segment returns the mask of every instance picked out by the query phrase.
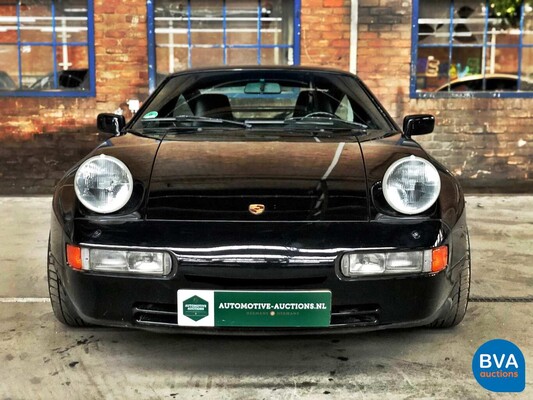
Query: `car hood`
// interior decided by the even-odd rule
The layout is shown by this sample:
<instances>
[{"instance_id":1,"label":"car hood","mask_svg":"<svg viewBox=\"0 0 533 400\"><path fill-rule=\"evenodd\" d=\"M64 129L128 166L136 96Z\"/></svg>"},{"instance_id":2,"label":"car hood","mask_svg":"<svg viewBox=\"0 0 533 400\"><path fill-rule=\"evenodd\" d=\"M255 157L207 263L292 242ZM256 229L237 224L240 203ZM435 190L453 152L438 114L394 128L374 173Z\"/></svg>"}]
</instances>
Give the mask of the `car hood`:
<instances>
[{"instance_id":1,"label":"car hood","mask_svg":"<svg viewBox=\"0 0 533 400\"><path fill-rule=\"evenodd\" d=\"M179 220L233 220L260 221L367 220L369 208L363 160L359 144L353 137L332 140L309 137L286 140L261 138L211 139L190 135L186 137L180 136L162 142L155 160L150 183L146 214L146 219Z\"/></svg>"}]
</instances>

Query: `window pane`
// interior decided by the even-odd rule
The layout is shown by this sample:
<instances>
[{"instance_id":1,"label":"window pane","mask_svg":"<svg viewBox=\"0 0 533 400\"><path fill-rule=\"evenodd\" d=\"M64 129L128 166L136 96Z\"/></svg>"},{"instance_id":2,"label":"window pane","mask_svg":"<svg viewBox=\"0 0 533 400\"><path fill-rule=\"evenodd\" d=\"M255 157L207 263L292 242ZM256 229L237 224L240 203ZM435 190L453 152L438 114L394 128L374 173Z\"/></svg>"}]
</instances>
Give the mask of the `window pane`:
<instances>
[{"instance_id":1,"label":"window pane","mask_svg":"<svg viewBox=\"0 0 533 400\"><path fill-rule=\"evenodd\" d=\"M209 48L193 48L191 51L191 57L192 67L207 66L213 66L220 65L223 57L223 51L221 48L217 49Z\"/></svg>"},{"instance_id":2,"label":"window pane","mask_svg":"<svg viewBox=\"0 0 533 400\"><path fill-rule=\"evenodd\" d=\"M226 0L226 7L227 33L227 44L249 44L256 45L258 42L257 26L258 8L257 1L243 0Z\"/></svg>"},{"instance_id":3,"label":"window pane","mask_svg":"<svg viewBox=\"0 0 533 400\"><path fill-rule=\"evenodd\" d=\"M21 2L20 9L20 26L21 42L52 42L52 10L51 1L41 0L27 0Z\"/></svg>"},{"instance_id":4,"label":"window pane","mask_svg":"<svg viewBox=\"0 0 533 400\"><path fill-rule=\"evenodd\" d=\"M418 44L416 66L416 90L425 92L446 91L517 91L519 55L522 55L522 73L525 80L531 74L532 56L528 48L520 49L520 44L533 44L533 9L528 3L524 7L524 30L520 30L521 5L510 2L493 2L470 0L460 0L436 2L429 0L419 0L419 19ZM451 25L453 30L451 43L449 32Z\"/></svg>"},{"instance_id":5,"label":"window pane","mask_svg":"<svg viewBox=\"0 0 533 400\"><path fill-rule=\"evenodd\" d=\"M533 3L529 4L526 4L524 8L525 13L524 17L524 21L523 44L526 45L533 45Z\"/></svg>"},{"instance_id":6,"label":"window pane","mask_svg":"<svg viewBox=\"0 0 533 400\"><path fill-rule=\"evenodd\" d=\"M88 68L88 50L86 46L69 46L66 45L62 46L58 46L56 52L58 69L62 70L73 69Z\"/></svg>"},{"instance_id":7,"label":"window pane","mask_svg":"<svg viewBox=\"0 0 533 400\"><path fill-rule=\"evenodd\" d=\"M165 75L188 68L188 51L186 47L175 47L178 44L174 44L174 46L160 47L156 47L157 70L157 74Z\"/></svg>"},{"instance_id":8,"label":"window pane","mask_svg":"<svg viewBox=\"0 0 533 400\"><path fill-rule=\"evenodd\" d=\"M13 90L13 83L16 90L43 91L90 91L89 54L88 21L89 13L87 0L22 0L18 2L3 2L0 7L0 90ZM21 45L17 45L17 34L20 35Z\"/></svg>"},{"instance_id":9,"label":"window pane","mask_svg":"<svg viewBox=\"0 0 533 400\"><path fill-rule=\"evenodd\" d=\"M85 91L90 89L90 85L88 69L88 52L86 46L59 46L56 52L58 68L58 87L63 90L81 90ZM67 67L62 66L66 63Z\"/></svg>"},{"instance_id":10,"label":"window pane","mask_svg":"<svg viewBox=\"0 0 533 400\"><path fill-rule=\"evenodd\" d=\"M462 78L466 76L473 75L481 73L481 69L483 50L482 48L475 48L453 47L452 50L452 62L449 71L449 75L451 80Z\"/></svg>"},{"instance_id":11,"label":"window pane","mask_svg":"<svg viewBox=\"0 0 533 400\"><path fill-rule=\"evenodd\" d=\"M516 48L497 48L488 47L487 50L487 74L512 74L516 76L518 72L518 56L519 50Z\"/></svg>"},{"instance_id":12,"label":"window pane","mask_svg":"<svg viewBox=\"0 0 533 400\"><path fill-rule=\"evenodd\" d=\"M53 54L51 46L34 46L26 45L21 48L22 82L23 86L32 90L45 90L54 88L53 67Z\"/></svg>"},{"instance_id":13,"label":"window pane","mask_svg":"<svg viewBox=\"0 0 533 400\"><path fill-rule=\"evenodd\" d=\"M155 10L155 30L157 47L156 50L156 56L157 74L164 75L187 68L188 58L188 50L187 50L189 39L187 26L188 28L187 8L186 3L177 3L168 0L164 1L158 1Z\"/></svg>"},{"instance_id":14,"label":"window pane","mask_svg":"<svg viewBox=\"0 0 533 400\"><path fill-rule=\"evenodd\" d=\"M18 52L16 46L8 45L0 45L0 90L13 90L17 88L19 83L18 80Z\"/></svg>"},{"instance_id":15,"label":"window pane","mask_svg":"<svg viewBox=\"0 0 533 400\"><path fill-rule=\"evenodd\" d=\"M204 45L222 44L223 40L222 23L222 1L195 0L191 2L191 37L193 45L203 44ZM221 62L222 58L218 61Z\"/></svg>"},{"instance_id":16,"label":"window pane","mask_svg":"<svg viewBox=\"0 0 533 400\"><path fill-rule=\"evenodd\" d=\"M230 65L258 63L258 55L266 57L260 64L293 64L293 49L260 49L264 45L276 45L293 46L293 26L294 2L278 0L263 1L253 0L200 0L175 2L168 0L157 0L154 7L157 73L165 73L177 71L191 66L196 67L226 64ZM187 59L183 59L185 52L177 51L173 54L180 53L179 61L174 58L172 52L165 49L173 48L187 49ZM245 46L244 48L234 46Z\"/></svg>"},{"instance_id":17,"label":"window pane","mask_svg":"<svg viewBox=\"0 0 533 400\"><path fill-rule=\"evenodd\" d=\"M70 70L58 71L58 88L63 91L72 90L89 90L89 77L87 69L68 69Z\"/></svg>"},{"instance_id":18,"label":"window pane","mask_svg":"<svg viewBox=\"0 0 533 400\"><path fill-rule=\"evenodd\" d=\"M56 34L56 41L62 43L73 43L71 42L83 43L87 43L87 14L86 1L81 1L71 0L69 1L56 2L56 7L55 11L56 19L56 24L55 28Z\"/></svg>"},{"instance_id":19,"label":"window pane","mask_svg":"<svg viewBox=\"0 0 533 400\"><path fill-rule=\"evenodd\" d=\"M500 45L518 45L520 37L519 19L514 19L504 18L501 14L497 12L495 7L491 7L487 29L487 43L489 46Z\"/></svg>"},{"instance_id":20,"label":"window pane","mask_svg":"<svg viewBox=\"0 0 533 400\"><path fill-rule=\"evenodd\" d=\"M418 25L419 29L418 40L420 44L440 44L447 45L449 41L450 23L450 4L446 1L428 1L420 0L419 7L419 18Z\"/></svg>"},{"instance_id":21,"label":"window pane","mask_svg":"<svg viewBox=\"0 0 533 400\"><path fill-rule=\"evenodd\" d=\"M477 44L481 46L483 43L485 29L486 15L487 10L484 1L454 1L453 28L453 44Z\"/></svg>"},{"instance_id":22,"label":"window pane","mask_svg":"<svg viewBox=\"0 0 533 400\"><path fill-rule=\"evenodd\" d=\"M416 61L416 87L418 91L434 91L449 81L449 57L450 51L449 47L450 33L450 3L446 1L438 2L420 0L419 5L418 36L418 42L419 46L418 53L418 57Z\"/></svg>"},{"instance_id":23,"label":"window pane","mask_svg":"<svg viewBox=\"0 0 533 400\"><path fill-rule=\"evenodd\" d=\"M289 49L281 48L263 48L261 51L261 65L288 65L289 58L287 54Z\"/></svg>"},{"instance_id":24,"label":"window pane","mask_svg":"<svg viewBox=\"0 0 533 400\"><path fill-rule=\"evenodd\" d=\"M417 72L417 88L426 91L433 91L445 84L448 83L449 75L449 67L448 56L449 52L448 47L438 47L434 48L421 48L418 53Z\"/></svg>"},{"instance_id":25,"label":"window pane","mask_svg":"<svg viewBox=\"0 0 533 400\"><path fill-rule=\"evenodd\" d=\"M522 80L520 90L533 91L533 48L524 48L522 55Z\"/></svg>"},{"instance_id":26,"label":"window pane","mask_svg":"<svg viewBox=\"0 0 533 400\"><path fill-rule=\"evenodd\" d=\"M227 49L227 65L252 65L257 64L257 49L246 49L239 48L235 49Z\"/></svg>"},{"instance_id":27,"label":"window pane","mask_svg":"<svg viewBox=\"0 0 533 400\"><path fill-rule=\"evenodd\" d=\"M16 20L17 22L16 9L16 3L8 3L6 4L0 4L0 43L17 43L17 27ZM0 58L2 57L0 54Z\"/></svg>"},{"instance_id":28,"label":"window pane","mask_svg":"<svg viewBox=\"0 0 533 400\"><path fill-rule=\"evenodd\" d=\"M522 50L521 80L520 90L527 91L533 91L533 47L527 47ZM533 45L533 3L526 3L524 7L524 20L523 43L525 45Z\"/></svg>"},{"instance_id":29,"label":"window pane","mask_svg":"<svg viewBox=\"0 0 533 400\"><path fill-rule=\"evenodd\" d=\"M13 90L17 88L19 83L18 74L18 50L16 45L17 41L17 30L16 3L7 4L0 4L0 43L4 44L9 43L13 43L13 45L0 45L0 90Z\"/></svg>"},{"instance_id":30,"label":"window pane","mask_svg":"<svg viewBox=\"0 0 533 400\"><path fill-rule=\"evenodd\" d=\"M265 4L262 8L261 39L261 44L292 44L292 28L287 22L293 20L293 8L291 3L278 0L266 3L268 2L262 2Z\"/></svg>"}]
</instances>

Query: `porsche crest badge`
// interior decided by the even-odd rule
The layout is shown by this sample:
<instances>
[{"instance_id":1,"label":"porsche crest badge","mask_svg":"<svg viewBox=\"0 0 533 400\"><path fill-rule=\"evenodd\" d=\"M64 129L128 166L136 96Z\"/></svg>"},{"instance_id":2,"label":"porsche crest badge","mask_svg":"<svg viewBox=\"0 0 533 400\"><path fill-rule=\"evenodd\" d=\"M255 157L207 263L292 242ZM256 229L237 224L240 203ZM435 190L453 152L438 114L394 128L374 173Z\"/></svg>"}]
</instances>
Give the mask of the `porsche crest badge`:
<instances>
[{"instance_id":1,"label":"porsche crest badge","mask_svg":"<svg viewBox=\"0 0 533 400\"><path fill-rule=\"evenodd\" d=\"M249 212L254 215L258 215L262 214L265 210L265 206L262 204L250 204L248 208Z\"/></svg>"}]
</instances>

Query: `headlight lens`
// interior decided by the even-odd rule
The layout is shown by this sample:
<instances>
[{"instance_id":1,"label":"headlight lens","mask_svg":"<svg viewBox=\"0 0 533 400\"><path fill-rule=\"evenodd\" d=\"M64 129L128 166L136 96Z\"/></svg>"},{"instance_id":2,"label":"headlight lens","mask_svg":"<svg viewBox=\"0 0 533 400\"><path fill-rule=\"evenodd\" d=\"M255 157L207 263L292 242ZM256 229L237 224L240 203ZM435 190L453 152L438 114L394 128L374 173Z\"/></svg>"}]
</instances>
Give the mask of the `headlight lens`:
<instances>
[{"instance_id":1,"label":"headlight lens","mask_svg":"<svg viewBox=\"0 0 533 400\"><path fill-rule=\"evenodd\" d=\"M81 248L82 270L117 273L130 273L146 275L153 275L164 276L169 274L171 270L171 260L169 254L164 252L150 251L139 251L119 250L88 248Z\"/></svg>"},{"instance_id":2,"label":"headlight lens","mask_svg":"<svg viewBox=\"0 0 533 400\"><path fill-rule=\"evenodd\" d=\"M370 252L347 253L342 256L340 265L342 274L347 277L352 278L363 276L374 276L396 274L404 274L426 272L438 272L446 267L447 263L447 246L443 246L438 248L430 250L410 251ZM438 255L442 252L442 257Z\"/></svg>"},{"instance_id":3,"label":"headlight lens","mask_svg":"<svg viewBox=\"0 0 533 400\"><path fill-rule=\"evenodd\" d=\"M435 167L428 160L413 156L396 160L387 170L383 180L383 191L385 198L390 206L395 210L401 213L410 215L420 213L430 208L435 202L439 196L441 185L439 174Z\"/></svg>"},{"instance_id":4,"label":"headlight lens","mask_svg":"<svg viewBox=\"0 0 533 400\"><path fill-rule=\"evenodd\" d=\"M103 155L98 155L87 160L81 165L76 173L74 185L76 194L81 203L90 210L103 214L115 212L123 207L130 199L133 189L133 181L131 173L124 163L114 157Z\"/></svg>"}]
</instances>

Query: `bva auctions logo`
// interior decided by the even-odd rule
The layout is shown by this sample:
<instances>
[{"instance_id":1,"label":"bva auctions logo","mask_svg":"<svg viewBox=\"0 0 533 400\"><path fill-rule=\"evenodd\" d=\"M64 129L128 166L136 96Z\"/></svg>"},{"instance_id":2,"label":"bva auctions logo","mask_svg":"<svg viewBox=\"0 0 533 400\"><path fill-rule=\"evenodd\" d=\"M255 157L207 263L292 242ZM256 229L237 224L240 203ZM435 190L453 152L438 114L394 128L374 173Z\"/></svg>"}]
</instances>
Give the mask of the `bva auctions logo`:
<instances>
[{"instance_id":1,"label":"bva auctions logo","mask_svg":"<svg viewBox=\"0 0 533 400\"><path fill-rule=\"evenodd\" d=\"M474 355L472 362L472 368L474 376L478 383L486 389L495 392L522 392L525 388L525 374L526 370L524 357L521 351L516 345L509 341L501 339L495 339L487 342L480 346Z\"/></svg>"},{"instance_id":2,"label":"bva auctions logo","mask_svg":"<svg viewBox=\"0 0 533 400\"><path fill-rule=\"evenodd\" d=\"M183 302L183 315L195 321L198 321L208 316L209 312L208 307L208 302L201 298L195 295L184 301Z\"/></svg>"}]
</instances>

